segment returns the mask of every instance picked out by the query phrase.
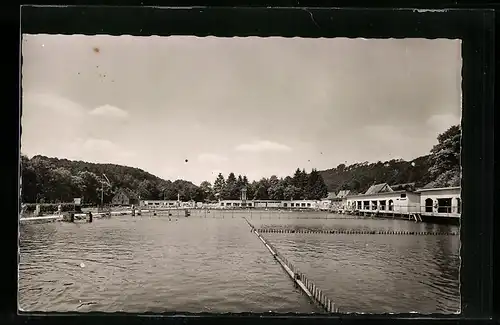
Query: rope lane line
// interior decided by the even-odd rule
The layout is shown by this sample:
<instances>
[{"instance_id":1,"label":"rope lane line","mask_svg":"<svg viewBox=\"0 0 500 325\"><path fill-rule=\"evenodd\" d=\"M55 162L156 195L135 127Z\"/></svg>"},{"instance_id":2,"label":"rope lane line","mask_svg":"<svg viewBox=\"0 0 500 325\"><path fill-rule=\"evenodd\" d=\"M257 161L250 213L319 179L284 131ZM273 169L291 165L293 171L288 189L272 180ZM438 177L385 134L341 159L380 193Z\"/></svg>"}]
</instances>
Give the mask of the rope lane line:
<instances>
[{"instance_id":1,"label":"rope lane line","mask_svg":"<svg viewBox=\"0 0 500 325\"><path fill-rule=\"evenodd\" d=\"M252 232L258 237L275 259L287 273L289 277L293 280L297 288L299 288L312 301L323 309L328 313L339 313L339 307L321 291L312 281L308 279L306 275L302 273L290 262L281 254L278 251L270 242L266 240L252 224L245 218L244 219L250 227Z\"/></svg>"},{"instance_id":2,"label":"rope lane line","mask_svg":"<svg viewBox=\"0 0 500 325\"><path fill-rule=\"evenodd\" d=\"M317 230L313 230L301 229L295 230L275 228L261 228L257 230L260 233L287 233L310 234L336 234L359 235L400 235L427 236L459 236L459 232L438 232L416 231L405 231L383 230Z\"/></svg>"}]
</instances>

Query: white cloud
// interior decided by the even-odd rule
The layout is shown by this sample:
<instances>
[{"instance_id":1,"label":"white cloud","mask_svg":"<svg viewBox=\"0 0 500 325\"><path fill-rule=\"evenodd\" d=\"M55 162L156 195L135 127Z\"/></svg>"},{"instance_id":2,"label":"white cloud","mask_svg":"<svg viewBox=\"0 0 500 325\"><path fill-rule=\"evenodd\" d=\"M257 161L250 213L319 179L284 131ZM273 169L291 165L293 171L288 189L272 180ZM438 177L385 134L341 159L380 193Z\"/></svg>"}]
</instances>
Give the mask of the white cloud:
<instances>
[{"instance_id":1,"label":"white cloud","mask_svg":"<svg viewBox=\"0 0 500 325\"><path fill-rule=\"evenodd\" d=\"M270 151L275 151L284 152L293 150L289 147L290 146L270 141L264 140L262 141L256 141L249 143L245 144L241 144L236 147L237 152L238 151L257 152Z\"/></svg>"},{"instance_id":2,"label":"white cloud","mask_svg":"<svg viewBox=\"0 0 500 325\"><path fill-rule=\"evenodd\" d=\"M203 153L198 156L198 160L203 163L214 163L216 164L221 163L227 161L227 158L224 156L216 154L208 153Z\"/></svg>"},{"instance_id":3,"label":"white cloud","mask_svg":"<svg viewBox=\"0 0 500 325\"><path fill-rule=\"evenodd\" d=\"M116 118L120 119L124 119L128 118L129 114L127 111L111 105L104 105L102 106L97 107L88 113L90 114L90 115L102 117Z\"/></svg>"},{"instance_id":4,"label":"white cloud","mask_svg":"<svg viewBox=\"0 0 500 325\"><path fill-rule=\"evenodd\" d=\"M21 139L23 151L32 155L43 154L53 156L59 155L78 137L84 138L85 127L86 123L86 111L84 107L69 99L58 95L54 93L30 92L24 92L22 100L22 115L21 120L22 132Z\"/></svg>"},{"instance_id":5,"label":"white cloud","mask_svg":"<svg viewBox=\"0 0 500 325\"><path fill-rule=\"evenodd\" d=\"M91 161L103 163L113 163L130 165L129 159L135 156L135 153L124 148L106 139L90 138L82 139L78 138L64 151L68 152L65 156L71 159L80 159L86 161Z\"/></svg>"},{"instance_id":6,"label":"white cloud","mask_svg":"<svg viewBox=\"0 0 500 325\"><path fill-rule=\"evenodd\" d=\"M83 115L84 109L81 105L66 98L54 94L44 93L23 93L22 99L23 113L23 118L32 116L35 112L39 112L43 115L54 113L72 117L79 117Z\"/></svg>"}]
</instances>

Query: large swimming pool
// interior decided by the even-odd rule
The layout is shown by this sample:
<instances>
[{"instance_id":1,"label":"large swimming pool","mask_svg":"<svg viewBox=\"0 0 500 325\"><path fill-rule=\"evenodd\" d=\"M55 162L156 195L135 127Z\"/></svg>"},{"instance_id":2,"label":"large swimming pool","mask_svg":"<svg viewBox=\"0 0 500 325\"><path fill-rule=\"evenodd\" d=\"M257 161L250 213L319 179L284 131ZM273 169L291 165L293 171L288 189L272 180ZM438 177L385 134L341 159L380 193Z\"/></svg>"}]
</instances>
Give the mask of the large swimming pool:
<instances>
[{"instance_id":1,"label":"large swimming pool","mask_svg":"<svg viewBox=\"0 0 500 325\"><path fill-rule=\"evenodd\" d=\"M93 223L53 223L20 225L19 306L23 311L73 311L180 312L297 312L302 313L321 312L298 290L244 221L245 216L255 227L364 230L391 230L459 232L456 226L442 226L399 220L384 220L352 218L324 213L305 212L233 211L193 211L189 218L180 213L151 215L147 213L140 217L119 216L108 219L94 219ZM265 237L345 312L386 313L416 312L425 313L454 313L460 311L459 275L460 259L459 255L460 243L459 236L340 235L299 233L280 234L266 233Z\"/></svg>"}]
</instances>

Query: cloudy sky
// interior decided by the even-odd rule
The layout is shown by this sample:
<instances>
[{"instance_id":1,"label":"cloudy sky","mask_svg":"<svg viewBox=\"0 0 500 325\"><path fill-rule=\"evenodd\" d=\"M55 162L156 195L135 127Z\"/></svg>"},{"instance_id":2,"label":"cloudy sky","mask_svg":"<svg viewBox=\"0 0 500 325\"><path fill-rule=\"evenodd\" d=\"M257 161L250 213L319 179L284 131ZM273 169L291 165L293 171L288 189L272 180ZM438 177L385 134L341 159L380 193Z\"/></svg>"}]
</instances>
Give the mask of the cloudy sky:
<instances>
[{"instance_id":1,"label":"cloudy sky","mask_svg":"<svg viewBox=\"0 0 500 325\"><path fill-rule=\"evenodd\" d=\"M385 160L396 158L411 159L427 153L436 142L436 135L461 120L461 53L459 40L426 40L422 39L390 40L343 39L171 37L24 35L22 44L23 64L22 69L23 103L21 151L30 157L37 154L79 160L116 163L140 168L166 179L186 179L198 183L204 180L213 181L219 172L245 174L251 179L292 174L297 167L327 169L342 163Z\"/></svg>"}]
</instances>

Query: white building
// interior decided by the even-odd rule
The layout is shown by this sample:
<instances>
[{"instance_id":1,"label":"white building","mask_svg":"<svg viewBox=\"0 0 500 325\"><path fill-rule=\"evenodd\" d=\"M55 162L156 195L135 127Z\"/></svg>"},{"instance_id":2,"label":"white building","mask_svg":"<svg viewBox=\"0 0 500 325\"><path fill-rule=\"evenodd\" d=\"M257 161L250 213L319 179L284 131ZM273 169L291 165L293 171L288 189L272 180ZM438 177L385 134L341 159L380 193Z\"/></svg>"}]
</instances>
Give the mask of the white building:
<instances>
[{"instance_id":1,"label":"white building","mask_svg":"<svg viewBox=\"0 0 500 325\"><path fill-rule=\"evenodd\" d=\"M339 211L343 211L348 210L347 199L347 198L349 195L353 195L350 190L341 190L337 195L336 200L334 200L333 204L333 208Z\"/></svg>"},{"instance_id":2,"label":"white building","mask_svg":"<svg viewBox=\"0 0 500 325\"><path fill-rule=\"evenodd\" d=\"M369 194L362 194L346 198L347 208L352 210L356 210L360 212L392 213L400 214L415 213L420 212L420 198L419 194L405 191L394 191L390 192L386 192Z\"/></svg>"},{"instance_id":3,"label":"white building","mask_svg":"<svg viewBox=\"0 0 500 325\"><path fill-rule=\"evenodd\" d=\"M239 200L221 200L218 204L218 208L249 208L272 209L277 209L281 208L288 209L320 209L320 201L312 200L292 200L288 201L282 200L249 200L245 201Z\"/></svg>"},{"instance_id":4,"label":"white building","mask_svg":"<svg viewBox=\"0 0 500 325\"><path fill-rule=\"evenodd\" d=\"M280 200L253 200L255 209L256 208L278 208L282 207L282 201Z\"/></svg>"},{"instance_id":5,"label":"white building","mask_svg":"<svg viewBox=\"0 0 500 325\"><path fill-rule=\"evenodd\" d=\"M174 200L141 200L140 202L140 206L154 207L158 208L177 207L179 206L179 202Z\"/></svg>"},{"instance_id":6,"label":"white building","mask_svg":"<svg viewBox=\"0 0 500 325\"><path fill-rule=\"evenodd\" d=\"M252 201L232 200L221 200L218 205L218 207L223 208L243 208L254 207L254 202Z\"/></svg>"},{"instance_id":7,"label":"white building","mask_svg":"<svg viewBox=\"0 0 500 325\"><path fill-rule=\"evenodd\" d=\"M394 186L396 188L403 188L405 189L395 191L392 187L385 183L372 185L365 194L355 195L348 195L345 199L346 211L355 211L363 213L404 214L418 213L423 217L446 217L459 218L461 213L461 201L460 197L461 191L460 187L435 188L425 189L411 190L413 183Z\"/></svg>"},{"instance_id":8,"label":"white building","mask_svg":"<svg viewBox=\"0 0 500 325\"><path fill-rule=\"evenodd\" d=\"M318 209L319 207L319 202L315 200L292 200L290 201L282 201L282 206L283 208L302 209Z\"/></svg>"},{"instance_id":9,"label":"white building","mask_svg":"<svg viewBox=\"0 0 500 325\"><path fill-rule=\"evenodd\" d=\"M399 214L416 213L420 212L420 194L404 190L399 191L395 191L386 183L372 185L365 194L355 195L345 197L346 204L346 209L351 210L355 210L360 212L383 213L391 214L394 213Z\"/></svg>"},{"instance_id":10,"label":"white building","mask_svg":"<svg viewBox=\"0 0 500 325\"><path fill-rule=\"evenodd\" d=\"M457 217L461 214L461 187L448 187L446 188L441 188L419 189L415 192L420 195L420 211L422 215L444 216Z\"/></svg>"},{"instance_id":11,"label":"white building","mask_svg":"<svg viewBox=\"0 0 500 325\"><path fill-rule=\"evenodd\" d=\"M338 202L337 195L335 192L328 192L328 194L326 198L321 199L318 203L318 205L319 209L324 210L329 210L333 208L334 204L334 202Z\"/></svg>"}]
</instances>

